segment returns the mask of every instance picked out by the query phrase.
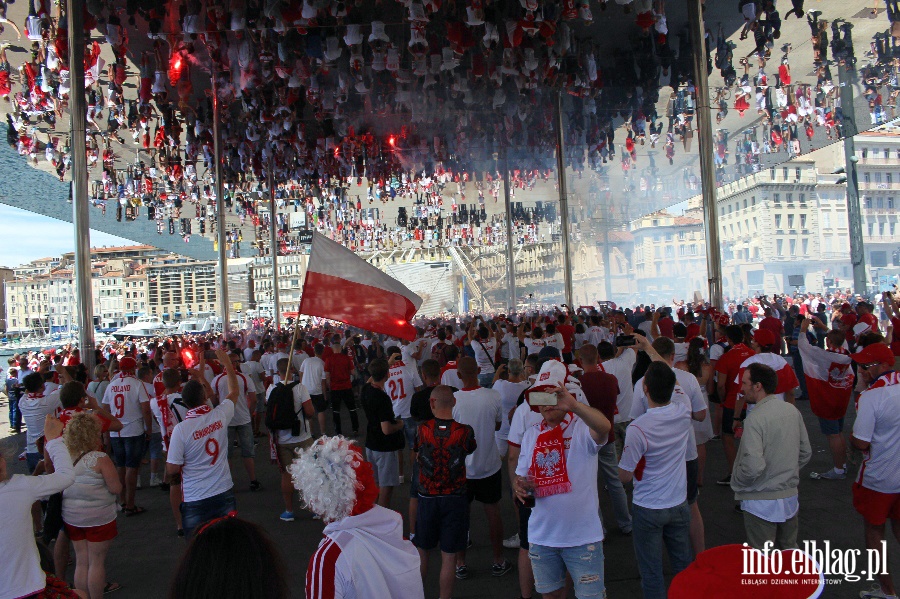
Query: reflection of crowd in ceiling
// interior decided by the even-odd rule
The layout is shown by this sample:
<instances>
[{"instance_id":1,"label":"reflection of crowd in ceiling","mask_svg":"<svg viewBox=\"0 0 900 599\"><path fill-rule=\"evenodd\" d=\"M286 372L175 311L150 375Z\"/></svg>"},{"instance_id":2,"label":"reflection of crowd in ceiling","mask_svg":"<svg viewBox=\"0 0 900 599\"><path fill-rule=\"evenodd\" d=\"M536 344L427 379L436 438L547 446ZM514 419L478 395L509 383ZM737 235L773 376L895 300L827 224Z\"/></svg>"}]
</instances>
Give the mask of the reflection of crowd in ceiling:
<instances>
[{"instance_id":1,"label":"reflection of crowd in ceiling","mask_svg":"<svg viewBox=\"0 0 900 599\"><path fill-rule=\"evenodd\" d=\"M307 225L359 250L387 248L412 241L423 245L505 243L503 220L485 213L483 204L501 195L499 167L506 156L516 190L554 179L557 90L563 96L565 163L569 169L603 174L616 167L625 172L625 191L654 192L653 174L636 177L639 146L662 149L671 163L678 149L690 153L695 106L687 32L669 33L664 0L468 2L398 0L382 3L357 2L149 0L123 3L88 0L84 26L93 36L85 55L91 201L104 212L111 201L120 219L153 218L161 234L207 233L215 228L211 96L205 88L212 72L223 107L223 170L229 209L236 217L227 234L232 255L240 255L244 224L255 227L254 251L263 252L270 222L265 181L271 167L283 212L275 215L282 253L299 247L290 223L292 211L305 213ZM801 152L800 141L822 128L829 140L840 134L841 111L828 58L855 63L849 26L833 19L829 44L827 21L814 11L805 13L816 36L816 84L792 80L789 45L778 51L781 20L772 2L740 1L748 47L735 48L720 30L716 44L708 43L710 69L717 66L726 84L715 96L722 119L729 110L765 116L761 124L735 135L719 130L716 157L721 181L757 170L762 152ZM11 99L9 143L32 162L48 161L62 180L72 165L66 132L69 83L65 2L32 1L22 33L33 45L23 64L14 70L0 49L0 94ZM879 89L895 83L892 37L873 39L871 64L860 70L869 85L874 123L887 117ZM632 23L627 43L603 47L590 22L624 12ZM518 239L540 240L556 226L557 214L514 214ZM399 197L415 200L401 224L382 209ZM659 102L661 80L674 90L667 104ZM131 57L140 70L129 84L126 57ZM347 193L353 183L364 186L360 195ZM695 176L685 172L685 183L696 189Z\"/></svg>"}]
</instances>

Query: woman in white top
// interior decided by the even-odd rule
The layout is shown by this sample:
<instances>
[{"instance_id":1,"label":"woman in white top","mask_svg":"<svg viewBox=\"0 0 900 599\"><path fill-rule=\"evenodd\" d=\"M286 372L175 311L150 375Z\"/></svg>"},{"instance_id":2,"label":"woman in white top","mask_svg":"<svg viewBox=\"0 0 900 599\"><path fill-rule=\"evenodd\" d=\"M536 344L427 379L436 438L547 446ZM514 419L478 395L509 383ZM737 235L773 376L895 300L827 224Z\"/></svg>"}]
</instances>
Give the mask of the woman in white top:
<instances>
[{"instance_id":1,"label":"woman in white top","mask_svg":"<svg viewBox=\"0 0 900 599\"><path fill-rule=\"evenodd\" d=\"M104 396L105 392L109 384L109 371L107 365L99 364L94 367L94 380L87 384L87 393L101 401Z\"/></svg>"},{"instance_id":2,"label":"woman in white top","mask_svg":"<svg viewBox=\"0 0 900 599\"><path fill-rule=\"evenodd\" d=\"M707 385L710 378L713 374L713 369L706 355L705 343L703 337L694 337L688 344L686 360L674 363L674 367L692 373L697 379L703 394L708 412L710 407ZM694 428L698 457L698 486L703 486L704 469L706 457L705 445L714 435L710 419L706 418L702 421L691 420Z\"/></svg>"},{"instance_id":3,"label":"woman in white top","mask_svg":"<svg viewBox=\"0 0 900 599\"><path fill-rule=\"evenodd\" d=\"M75 588L86 592L89 599L102 599L106 582L105 559L112 540L117 536L116 517L116 495L122 491L122 486L113 462L106 453L97 450L101 445L101 427L99 421L87 412L74 414L65 429L64 440L74 463L75 483L63 492L62 514L68 536L74 545L76 557Z\"/></svg>"},{"instance_id":4,"label":"woman in white top","mask_svg":"<svg viewBox=\"0 0 900 599\"><path fill-rule=\"evenodd\" d=\"M0 562L0 597L26 597L43 591L47 584L45 572L41 569L39 555L32 528L31 509L34 502L61 491L73 483L72 463L60 438L63 427L62 422L48 414L44 422L45 449L55 464L55 473L41 476L9 475L6 456L0 454L0 533L0 547L4 548L3 558Z\"/></svg>"}]
</instances>

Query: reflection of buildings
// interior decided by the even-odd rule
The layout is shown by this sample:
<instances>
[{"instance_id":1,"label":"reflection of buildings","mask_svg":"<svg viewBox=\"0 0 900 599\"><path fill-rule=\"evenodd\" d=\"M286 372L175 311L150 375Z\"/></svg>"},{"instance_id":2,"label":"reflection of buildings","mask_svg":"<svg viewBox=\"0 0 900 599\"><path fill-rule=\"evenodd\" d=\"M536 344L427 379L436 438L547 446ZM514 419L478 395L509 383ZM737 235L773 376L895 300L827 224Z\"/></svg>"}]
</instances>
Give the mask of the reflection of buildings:
<instances>
[{"instance_id":1,"label":"reflection of buildings","mask_svg":"<svg viewBox=\"0 0 900 599\"><path fill-rule=\"evenodd\" d=\"M692 297L696 290L705 295L707 283L705 245L702 220L689 216L675 216L663 210L645 216L632 222L630 228L633 239L633 266L636 283L635 291L647 301L667 301L672 297Z\"/></svg>"},{"instance_id":2,"label":"reflection of buildings","mask_svg":"<svg viewBox=\"0 0 900 599\"><path fill-rule=\"evenodd\" d=\"M889 286L895 281L892 277L900 274L900 231L898 227L898 215L897 194L900 189L900 129L860 133L855 139L855 145L862 219L862 225L868 281L880 287Z\"/></svg>"},{"instance_id":3,"label":"reflection of buildings","mask_svg":"<svg viewBox=\"0 0 900 599\"><path fill-rule=\"evenodd\" d=\"M181 257L169 256L154 260L143 267L147 280L149 312L166 320L181 320L202 312L215 312L217 297L216 272L217 263L192 261Z\"/></svg>"}]
</instances>

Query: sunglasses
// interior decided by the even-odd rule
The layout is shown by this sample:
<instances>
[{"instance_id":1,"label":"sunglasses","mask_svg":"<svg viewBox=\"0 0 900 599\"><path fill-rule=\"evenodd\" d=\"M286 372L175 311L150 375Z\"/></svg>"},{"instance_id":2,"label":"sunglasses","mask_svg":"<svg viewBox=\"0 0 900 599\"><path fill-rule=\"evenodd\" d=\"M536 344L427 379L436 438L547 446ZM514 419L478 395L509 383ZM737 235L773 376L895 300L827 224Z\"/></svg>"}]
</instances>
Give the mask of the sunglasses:
<instances>
[{"instance_id":1,"label":"sunglasses","mask_svg":"<svg viewBox=\"0 0 900 599\"><path fill-rule=\"evenodd\" d=\"M862 364L858 367L862 370L866 371L870 368L877 366L881 363L879 362L876 362L867 364Z\"/></svg>"}]
</instances>

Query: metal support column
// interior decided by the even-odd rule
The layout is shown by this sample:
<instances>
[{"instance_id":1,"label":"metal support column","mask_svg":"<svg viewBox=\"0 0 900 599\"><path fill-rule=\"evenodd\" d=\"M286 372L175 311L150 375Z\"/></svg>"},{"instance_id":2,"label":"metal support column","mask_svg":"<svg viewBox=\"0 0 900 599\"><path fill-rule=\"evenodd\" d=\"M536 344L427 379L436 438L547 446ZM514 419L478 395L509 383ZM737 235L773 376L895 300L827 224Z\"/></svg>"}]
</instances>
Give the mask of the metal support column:
<instances>
[{"instance_id":1,"label":"metal support column","mask_svg":"<svg viewBox=\"0 0 900 599\"><path fill-rule=\"evenodd\" d=\"M854 137L858 132L854 109L853 72L840 62L838 68L841 104L844 109L841 125L841 134L844 139L845 170L847 181L847 197L850 255L853 272L854 293L866 295L868 288L868 278L866 273L865 256L862 228L862 220L856 162Z\"/></svg>"},{"instance_id":2,"label":"metal support column","mask_svg":"<svg viewBox=\"0 0 900 599\"><path fill-rule=\"evenodd\" d=\"M217 83L218 73L214 72L212 76L213 106L213 126L215 170L216 210L218 257L218 263L220 275L220 282L218 291L219 315L222 320L224 334L229 333L230 323L228 297L228 277L226 244L224 188L222 170L222 150L220 126L220 107L217 92Z\"/></svg>"},{"instance_id":3,"label":"metal support column","mask_svg":"<svg viewBox=\"0 0 900 599\"><path fill-rule=\"evenodd\" d=\"M714 159L714 143L711 124L712 110L710 105L705 36L705 27L702 12L702 0L688 0L687 3L694 71L694 86L696 90L696 115L698 130L698 148L700 161L708 276L709 300L712 306L723 308L723 283L716 194L716 185Z\"/></svg>"},{"instance_id":4,"label":"metal support column","mask_svg":"<svg viewBox=\"0 0 900 599\"><path fill-rule=\"evenodd\" d=\"M86 112L84 72L84 51L83 0L67 0L67 14L69 21L68 33L70 76L70 121L72 152L72 199L75 236L75 280L81 361L92 376L95 363L95 357L89 212L88 181L86 158Z\"/></svg>"},{"instance_id":5,"label":"metal support column","mask_svg":"<svg viewBox=\"0 0 900 599\"><path fill-rule=\"evenodd\" d=\"M562 105L563 93L559 92L557 96L556 109L556 141L557 173L559 188L559 207L561 219L561 235L563 250L563 265L565 300L570 307L574 305L571 259L567 183L565 166L564 145L564 135Z\"/></svg>"},{"instance_id":6,"label":"metal support column","mask_svg":"<svg viewBox=\"0 0 900 599\"><path fill-rule=\"evenodd\" d=\"M506 216L506 228L507 240L506 249L507 269L506 273L507 283L507 298L508 310L511 314L516 311L515 269L514 242L512 219L512 213L509 183L509 170L506 150L504 147L502 161L502 171L504 190L504 201Z\"/></svg>"},{"instance_id":7,"label":"metal support column","mask_svg":"<svg viewBox=\"0 0 900 599\"><path fill-rule=\"evenodd\" d=\"M604 208L603 231L603 245L604 275L604 281L606 297L605 301L611 301L613 292L612 289L612 266L609 239L610 217L605 206Z\"/></svg>"},{"instance_id":8,"label":"metal support column","mask_svg":"<svg viewBox=\"0 0 900 599\"><path fill-rule=\"evenodd\" d=\"M270 198L270 254L272 262L273 276L272 274L273 294L273 306L275 325L277 329L281 329L281 314L279 292L279 280L277 260L277 253L278 249L277 240L276 217L276 203L274 185L274 157L270 155L268 166L268 186Z\"/></svg>"}]
</instances>

